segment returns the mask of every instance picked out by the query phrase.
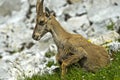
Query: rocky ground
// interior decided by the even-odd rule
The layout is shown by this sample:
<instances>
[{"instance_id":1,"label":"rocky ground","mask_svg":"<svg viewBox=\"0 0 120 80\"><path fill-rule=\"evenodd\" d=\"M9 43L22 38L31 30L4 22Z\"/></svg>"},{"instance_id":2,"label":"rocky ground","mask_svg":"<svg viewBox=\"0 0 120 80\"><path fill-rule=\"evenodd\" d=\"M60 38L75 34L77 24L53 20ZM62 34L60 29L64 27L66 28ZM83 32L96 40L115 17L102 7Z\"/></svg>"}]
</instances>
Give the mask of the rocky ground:
<instances>
[{"instance_id":1,"label":"rocky ground","mask_svg":"<svg viewBox=\"0 0 120 80\"><path fill-rule=\"evenodd\" d=\"M34 27L35 24L36 8L35 9L36 0L1 0L0 3L0 80L15 80L19 78L23 78L26 76L31 76L34 74L41 73L39 74L46 73L52 73L52 70L58 66L50 66L52 67L45 66L50 62L48 61L53 61L53 63L56 63L55 58L54 56L49 58L45 57L45 53L50 52L52 52L57 53L57 49L52 39L51 33L47 33L41 40L37 42L32 39L32 34ZM109 43L106 45L109 46L110 50L114 50L115 51L120 50L120 43L116 40L120 39L120 0L45 0L45 1L44 5L50 9L52 11L54 11L57 19L66 30L72 33L82 34L85 38L90 39L90 41L96 44L100 45L105 43Z\"/></svg>"}]
</instances>

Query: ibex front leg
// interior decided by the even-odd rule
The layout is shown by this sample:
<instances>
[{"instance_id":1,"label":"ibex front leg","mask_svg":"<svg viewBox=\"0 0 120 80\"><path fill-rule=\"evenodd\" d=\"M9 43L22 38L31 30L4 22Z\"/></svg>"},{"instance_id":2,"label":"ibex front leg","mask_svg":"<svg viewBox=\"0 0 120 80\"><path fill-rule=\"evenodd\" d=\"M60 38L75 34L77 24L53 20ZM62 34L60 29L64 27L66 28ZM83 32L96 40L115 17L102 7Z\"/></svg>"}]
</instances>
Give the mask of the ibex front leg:
<instances>
[{"instance_id":1,"label":"ibex front leg","mask_svg":"<svg viewBox=\"0 0 120 80\"><path fill-rule=\"evenodd\" d=\"M62 69L61 77L64 78L64 74L65 75L67 71L67 67L71 65L72 64L76 63L82 59L83 57L87 57L87 52L82 48L80 47L76 49L74 54L68 57L66 58L68 59L63 60L61 67Z\"/></svg>"}]
</instances>

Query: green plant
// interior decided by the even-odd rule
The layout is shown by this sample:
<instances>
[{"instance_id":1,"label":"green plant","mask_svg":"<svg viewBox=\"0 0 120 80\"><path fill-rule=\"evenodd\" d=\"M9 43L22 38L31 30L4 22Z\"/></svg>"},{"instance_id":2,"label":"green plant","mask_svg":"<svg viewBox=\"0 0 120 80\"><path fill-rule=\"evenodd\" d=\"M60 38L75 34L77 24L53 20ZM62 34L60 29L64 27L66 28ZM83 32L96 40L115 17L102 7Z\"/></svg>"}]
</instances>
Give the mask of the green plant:
<instances>
[{"instance_id":1,"label":"green plant","mask_svg":"<svg viewBox=\"0 0 120 80\"><path fill-rule=\"evenodd\" d=\"M54 65L54 61L47 61L49 62L45 65L48 67L52 67L50 66Z\"/></svg>"},{"instance_id":2,"label":"green plant","mask_svg":"<svg viewBox=\"0 0 120 80\"><path fill-rule=\"evenodd\" d=\"M107 25L107 29L110 30L114 30L114 26L115 24L111 19L110 21L111 23Z\"/></svg>"},{"instance_id":3,"label":"green plant","mask_svg":"<svg viewBox=\"0 0 120 80\"><path fill-rule=\"evenodd\" d=\"M54 54L56 53L54 53L50 51L45 53L45 57L49 58L56 55Z\"/></svg>"}]
</instances>

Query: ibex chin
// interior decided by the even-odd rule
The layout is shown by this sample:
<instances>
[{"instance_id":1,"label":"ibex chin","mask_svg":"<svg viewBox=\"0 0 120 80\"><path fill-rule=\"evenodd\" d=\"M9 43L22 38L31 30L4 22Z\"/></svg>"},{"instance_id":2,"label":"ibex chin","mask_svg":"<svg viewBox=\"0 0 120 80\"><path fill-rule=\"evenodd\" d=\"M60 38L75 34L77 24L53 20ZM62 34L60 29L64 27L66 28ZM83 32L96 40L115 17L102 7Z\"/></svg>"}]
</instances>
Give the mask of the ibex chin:
<instances>
[{"instance_id":1,"label":"ibex chin","mask_svg":"<svg viewBox=\"0 0 120 80\"><path fill-rule=\"evenodd\" d=\"M60 65L61 67L61 76L63 77L67 71L67 67L68 67L73 64L77 63L80 64L81 68L82 68L88 71L94 72L98 70L100 68L105 67L108 63L109 65L110 59L109 54L107 52L103 47L99 46L96 45L91 43L86 39L82 36L78 34L72 34L64 30L62 26L60 24L56 19L54 15L51 13L49 11L46 7L44 12L43 9L43 1L45 0L38 1L40 0L37 0L36 10L37 14L36 20L36 24L32 37L36 40L40 40L42 36L48 32L50 32L51 33L56 44L58 49L58 54L56 55L56 59Z\"/></svg>"}]
</instances>

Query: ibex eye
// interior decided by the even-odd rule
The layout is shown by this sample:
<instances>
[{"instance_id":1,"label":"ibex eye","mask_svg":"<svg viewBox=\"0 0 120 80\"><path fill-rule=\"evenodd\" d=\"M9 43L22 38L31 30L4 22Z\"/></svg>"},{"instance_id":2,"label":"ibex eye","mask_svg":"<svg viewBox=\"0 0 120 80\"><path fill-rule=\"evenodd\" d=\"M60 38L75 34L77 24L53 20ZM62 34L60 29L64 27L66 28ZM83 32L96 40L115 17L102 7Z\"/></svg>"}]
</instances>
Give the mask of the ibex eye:
<instances>
[{"instance_id":1,"label":"ibex eye","mask_svg":"<svg viewBox=\"0 0 120 80\"><path fill-rule=\"evenodd\" d=\"M40 21L39 24L39 25L43 25L44 23L44 21Z\"/></svg>"},{"instance_id":2,"label":"ibex eye","mask_svg":"<svg viewBox=\"0 0 120 80\"><path fill-rule=\"evenodd\" d=\"M50 14L46 13L46 17L49 17L49 15Z\"/></svg>"}]
</instances>

